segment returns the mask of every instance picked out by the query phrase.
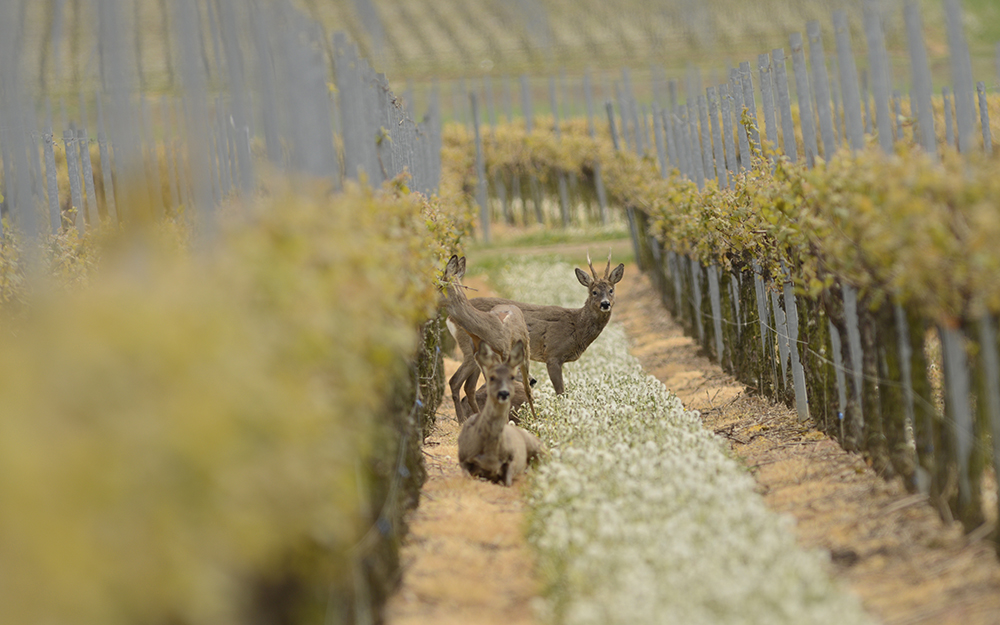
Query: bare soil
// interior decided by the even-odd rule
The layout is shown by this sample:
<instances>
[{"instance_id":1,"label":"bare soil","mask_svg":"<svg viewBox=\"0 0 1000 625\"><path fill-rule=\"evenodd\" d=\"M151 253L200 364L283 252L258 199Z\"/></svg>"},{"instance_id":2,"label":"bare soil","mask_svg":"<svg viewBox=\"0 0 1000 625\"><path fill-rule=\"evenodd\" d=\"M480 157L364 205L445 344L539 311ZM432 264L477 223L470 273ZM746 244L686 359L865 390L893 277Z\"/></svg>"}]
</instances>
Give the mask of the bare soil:
<instances>
[{"instance_id":1,"label":"bare soil","mask_svg":"<svg viewBox=\"0 0 1000 625\"><path fill-rule=\"evenodd\" d=\"M950 623L969 625L1000 623L1000 567L993 544L986 539L990 525L965 537L958 524L945 524L922 496L909 494L899 484L877 477L859 455L844 452L836 442L798 422L793 410L747 394L739 383L698 352L698 347L672 320L647 279L631 264L618 288L613 320L625 325L634 353L648 373L657 377L688 406L701 411L705 427L730 441L733 454L755 474L759 490L773 510L795 516L799 543L806 548L823 548L831 553L831 574L856 592L872 615L887 624ZM387 621L395 625L425 623L532 624L531 602L540 593L530 550L524 542L523 478L510 489L465 477L457 465L457 425L449 396L439 412L435 434L424 444L429 475L420 505L411 518L411 532L402 554L405 571L400 591L389 601ZM486 284L467 279L484 295L490 294ZM449 377L459 363L448 358L446 365Z\"/></svg>"},{"instance_id":2,"label":"bare soil","mask_svg":"<svg viewBox=\"0 0 1000 625\"><path fill-rule=\"evenodd\" d=\"M994 545L985 538L993 528L988 525L965 537L959 523L945 524L923 495L911 495L897 482L886 482L868 467L860 455L846 452L835 441L799 422L794 409L746 394L740 384L698 352L696 341L687 337L669 315L648 279L631 267L618 289L614 318L625 327L633 345L632 351L647 372L657 377L689 407L701 411L705 427L730 440L732 451L754 473L760 491L771 509L796 517L798 542L806 548L823 548L831 553L831 573L854 590L872 615L888 624L951 623L966 625L1000 623L1000 567Z\"/></svg>"},{"instance_id":3,"label":"bare soil","mask_svg":"<svg viewBox=\"0 0 1000 625\"><path fill-rule=\"evenodd\" d=\"M404 571L402 586L387 607L387 622L398 625L436 624L530 625L534 622L531 601L541 591L534 575L533 556L524 539L524 527L523 476L510 488L464 476L458 464L457 440L459 429L449 391L437 415L435 431L424 444L428 478L422 490L420 504L410 517L410 533L402 552ZM460 363L457 359L445 358L446 379L454 373Z\"/></svg>"}]
</instances>

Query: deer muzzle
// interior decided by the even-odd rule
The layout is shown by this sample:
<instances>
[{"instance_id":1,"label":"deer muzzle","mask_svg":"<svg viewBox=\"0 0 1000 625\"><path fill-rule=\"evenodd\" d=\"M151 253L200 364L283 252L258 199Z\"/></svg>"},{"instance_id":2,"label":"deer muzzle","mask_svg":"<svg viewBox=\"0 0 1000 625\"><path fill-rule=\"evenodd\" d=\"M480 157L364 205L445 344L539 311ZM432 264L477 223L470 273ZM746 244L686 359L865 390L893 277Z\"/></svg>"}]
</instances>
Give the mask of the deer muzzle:
<instances>
[{"instance_id":1,"label":"deer muzzle","mask_svg":"<svg viewBox=\"0 0 1000 625\"><path fill-rule=\"evenodd\" d=\"M600 304L600 306L603 311L607 311L611 309L611 302L608 300L602 300Z\"/></svg>"},{"instance_id":2,"label":"deer muzzle","mask_svg":"<svg viewBox=\"0 0 1000 625\"><path fill-rule=\"evenodd\" d=\"M505 390L502 390L498 391L497 396L500 401L505 401L508 399L510 395L509 391Z\"/></svg>"}]
</instances>

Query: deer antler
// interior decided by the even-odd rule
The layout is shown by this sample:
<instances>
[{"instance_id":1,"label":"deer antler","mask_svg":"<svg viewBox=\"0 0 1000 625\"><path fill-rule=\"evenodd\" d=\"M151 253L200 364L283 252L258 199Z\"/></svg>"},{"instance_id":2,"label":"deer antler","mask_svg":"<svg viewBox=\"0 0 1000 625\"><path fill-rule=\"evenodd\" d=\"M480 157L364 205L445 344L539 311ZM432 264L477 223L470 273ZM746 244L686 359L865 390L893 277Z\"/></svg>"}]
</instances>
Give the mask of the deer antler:
<instances>
[{"instance_id":1,"label":"deer antler","mask_svg":"<svg viewBox=\"0 0 1000 625\"><path fill-rule=\"evenodd\" d=\"M593 266L591 260L591 258L588 250L587 257L587 261L593 277L595 281L599 279L598 278L596 271Z\"/></svg>"},{"instance_id":2,"label":"deer antler","mask_svg":"<svg viewBox=\"0 0 1000 625\"><path fill-rule=\"evenodd\" d=\"M607 280L609 276L611 261L612 251L609 247L609 252L607 264L604 274L604 279ZM591 267L591 268L593 272L593 268ZM595 276L596 279L596 273Z\"/></svg>"}]
</instances>

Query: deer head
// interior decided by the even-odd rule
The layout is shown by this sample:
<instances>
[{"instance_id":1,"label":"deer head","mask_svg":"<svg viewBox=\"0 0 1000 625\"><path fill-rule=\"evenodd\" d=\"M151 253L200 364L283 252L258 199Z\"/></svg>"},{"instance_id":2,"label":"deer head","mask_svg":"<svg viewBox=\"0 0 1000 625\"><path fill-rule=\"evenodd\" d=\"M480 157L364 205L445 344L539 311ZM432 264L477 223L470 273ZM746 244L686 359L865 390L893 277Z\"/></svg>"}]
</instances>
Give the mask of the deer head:
<instances>
[{"instance_id":1,"label":"deer head","mask_svg":"<svg viewBox=\"0 0 1000 625\"><path fill-rule=\"evenodd\" d=\"M516 368L513 363L518 363L523 360L525 347L523 341L518 340L513 343L506 359L502 359L486 342L481 342L476 351L475 360L485 374L487 389L487 402L495 401L504 404L509 402L514 389L513 384L515 380Z\"/></svg>"},{"instance_id":2,"label":"deer head","mask_svg":"<svg viewBox=\"0 0 1000 625\"><path fill-rule=\"evenodd\" d=\"M589 289L589 296L585 307L599 314L609 314L614 303L614 286L623 278L624 264L620 264L612 271L610 270L611 260L611 253L609 252L607 265L604 271L603 277L599 278L597 273L592 264L589 253L587 257L591 275L578 268L575 270L577 278L581 284Z\"/></svg>"}]
</instances>

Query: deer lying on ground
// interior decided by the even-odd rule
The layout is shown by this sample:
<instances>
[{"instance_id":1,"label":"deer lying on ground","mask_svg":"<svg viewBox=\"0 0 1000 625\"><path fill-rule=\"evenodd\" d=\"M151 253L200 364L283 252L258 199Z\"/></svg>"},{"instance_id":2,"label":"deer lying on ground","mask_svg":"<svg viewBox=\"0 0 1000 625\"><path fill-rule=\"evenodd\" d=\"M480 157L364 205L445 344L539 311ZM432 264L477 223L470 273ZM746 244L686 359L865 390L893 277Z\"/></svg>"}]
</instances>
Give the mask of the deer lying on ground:
<instances>
[{"instance_id":1,"label":"deer lying on ground","mask_svg":"<svg viewBox=\"0 0 1000 625\"><path fill-rule=\"evenodd\" d=\"M468 300L471 306L481 311L504 305L513 305L521 310L528 328L530 340L530 359L546 363L548 373L556 394L564 393L562 369L563 363L575 361L600 334L609 321L615 299L614 286L623 278L624 264L620 264L611 272L611 253L603 276L599 279L588 254L587 258L591 276L579 268L575 270L577 280L589 290L588 299L580 309L571 309L555 306L544 306L519 302L501 298L479 298ZM463 363L451 381L453 393L464 382L471 410L478 409L467 378L459 378L460 373L471 379L471 389L478 380L471 339L452 331L463 353Z\"/></svg>"},{"instance_id":2,"label":"deer lying on ground","mask_svg":"<svg viewBox=\"0 0 1000 625\"><path fill-rule=\"evenodd\" d=\"M515 380L511 393L509 421L510 420L516 424L520 422L517 412L523 404L528 401L522 382ZM468 397L461 398L462 409L466 415L471 415L478 411L478 407L485 405L488 390L486 385L482 385L475 393L476 409L471 408ZM533 386L536 380L532 379L528 381Z\"/></svg>"},{"instance_id":3,"label":"deer lying on ground","mask_svg":"<svg viewBox=\"0 0 1000 625\"><path fill-rule=\"evenodd\" d=\"M475 400L475 386L478 379L479 369L474 357L484 343L502 358L507 358L514 343L520 341L524 347L519 353L520 357L513 362L514 366L521 369L524 387L529 405L534 415L533 399L531 391L528 354L530 341L529 333L521 310L515 305L502 302L484 309L473 307L467 298L460 283L466 268L465 258L453 255L447 263L444 274L446 286L448 320L446 325L462 346L463 354L469 353L473 356L465 360L449 381L458 421L462 424L467 417L459 394L464 383L470 412L477 412L479 408Z\"/></svg>"},{"instance_id":4,"label":"deer lying on ground","mask_svg":"<svg viewBox=\"0 0 1000 625\"><path fill-rule=\"evenodd\" d=\"M483 371L486 379L487 399L481 411L473 415L463 423L458 439L459 462L464 472L474 477L481 477L510 486L515 478L526 470L527 463L544 451L544 447L540 440L532 434L508 422L507 418L517 363L521 362L526 356L526 349L522 340L518 339L513 344L506 358L493 351L487 342L481 342L476 352L476 361Z\"/></svg>"}]
</instances>

